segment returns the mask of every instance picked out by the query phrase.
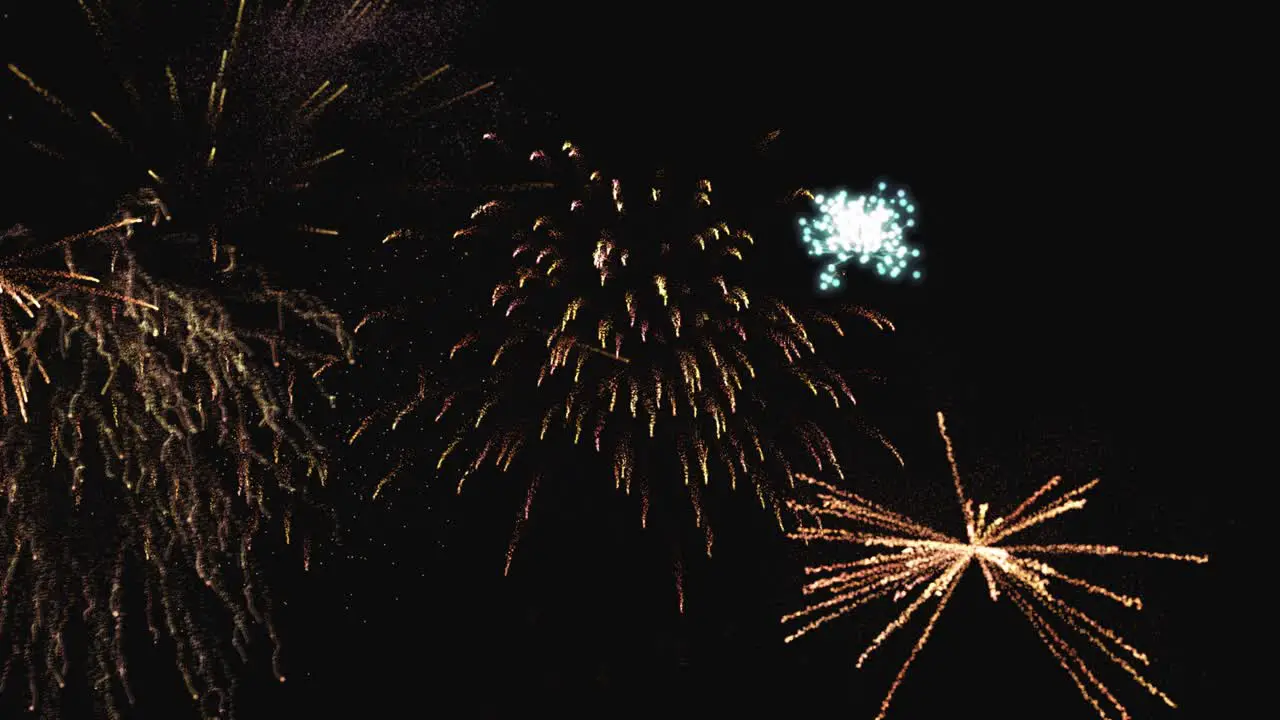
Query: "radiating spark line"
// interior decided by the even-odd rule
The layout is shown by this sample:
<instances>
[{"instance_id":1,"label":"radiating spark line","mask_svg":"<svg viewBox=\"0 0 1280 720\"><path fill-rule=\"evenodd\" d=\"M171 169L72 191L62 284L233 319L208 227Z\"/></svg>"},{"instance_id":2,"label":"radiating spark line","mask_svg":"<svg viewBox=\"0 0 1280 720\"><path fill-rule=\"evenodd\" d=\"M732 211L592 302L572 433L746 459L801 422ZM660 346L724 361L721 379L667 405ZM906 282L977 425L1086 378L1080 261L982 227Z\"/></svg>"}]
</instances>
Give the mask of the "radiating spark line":
<instances>
[{"instance_id":1,"label":"radiating spark line","mask_svg":"<svg viewBox=\"0 0 1280 720\"><path fill-rule=\"evenodd\" d=\"M340 231L336 229L314 227L309 225L302 225L297 228L301 231L313 234L332 236L336 236L340 235Z\"/></svg>"},{"instance_id":2,"label":"radiating spark line","mask_svg":"<svg viewBox=\"0 0 1280 720\"><path fill-rule=\"evenodd\" d=\"M245 5L245 0L239 0L235 20L233 31L230 44L230 49L233 53L238 44Z\"/></svg>"},{"instance_id":3,"label":"radiating spark line","mask_svg":"<svg viewBox=\"0 0 1280 720\"><path fill-rule=\"evenodd\" d=\"M302 104L299 108L299 113L303 110L329 87L331 80L324 80Z\"/></svg>"},{"instance_id":4,"label":"radiating spark line","mask_svg":"<svg viewBox=\"0 0 1280 720\"><path fill-rule=\"evenodd\" d=\"M348 83L343 85L313 109L308 115L308 119L316 117L330 104L343 94L344 94L349 87Z\"/></svg>"},{"instance_id":5,"label":"radiating spark line","mask_svg":"<svg viewBox=\"0 0 1280 720\"><path fill-rule=\"evenodd\" d=\"M443 73L449 70L451 65L445 64L426 74L420 77L400 93L406 95L411 94L419 89L426 83L436 78Z\"/></svg>"},{"instance_id":6,"label":"radiating spark line","mask_svg":"<svg viewBox=\"0 0 1280 720\"><path fill-rule=\"evenodd\" d=\"M165 70L166 78L168 83L169 97L176 116L181 117L182 113L182 108L176 76L170 66L166 65Z\"/></svg>"},{"instance_id":7,"label":"radiating spark line","mask_svg":"<svg viewBox=\"0 0 1280 720\"><path fill-rule=\"evenodd\" d=\"M345 148L339 148L317 158L305 162L300 166L306 168L313 167L329 160L339 157L345 153Z\"/></svg>"},{"instance_id":8,"label":"radiating spark line","mask_svg":"<svg viewBox=\"0 0 1280 720\"><path fill-rule=\"evenodd\" d=\"M448 107L459 101L477 94L491 88L496 84L495 81L488 81L438 104L431 108L428 112L435 112Z\"/></svg>"}]
</instances>

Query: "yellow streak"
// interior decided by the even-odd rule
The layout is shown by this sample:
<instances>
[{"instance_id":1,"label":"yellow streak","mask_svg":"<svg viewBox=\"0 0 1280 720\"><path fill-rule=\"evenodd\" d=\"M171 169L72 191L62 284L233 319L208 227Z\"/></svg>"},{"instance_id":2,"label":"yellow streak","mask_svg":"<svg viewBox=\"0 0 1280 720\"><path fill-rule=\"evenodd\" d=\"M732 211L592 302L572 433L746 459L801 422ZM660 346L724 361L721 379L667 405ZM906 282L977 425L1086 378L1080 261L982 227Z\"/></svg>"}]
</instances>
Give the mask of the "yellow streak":
<instances>
[{"instance_id":1,"label":"yellow streak","mask_svg":"<svg viewBox=\"0 0 1280 720\"><path fill-rule=\"evenodd\" d=\"M121 137L115 129L108 123L95 111L90 111L91 117L103 128L110 134L112 138L118 142L122 141Z\"/></svg>"},{"instance_id":2,"label":"yellow streak","mask_svg":"<svg viewBox=\"0 0 1280 720\"><path fill-rule=\"evenodd\" d=\"M177 114L181 115L181 105L176 77L173 72L171 67L166 65L165 70L168 82L169 96Z\"/></svg>"},{"instance_id":3,"label":"yellow streak","mask_svg":"<svg viewBox=\"0 0 1280 720\"><path fill-rule=\"evenodd\" d=\"M974 528L975 522L973 517L971 504L966 500L962 484L955 458L952 443L946 431L945 418L942 412L937 411L937 420L940 433L944 440L946 447L946 453L960 504L965 518L966 530L972 543L974 539Z\"/></svg>"},{"instance_id":4,"label":"yellow streak","mask_svg":"<svg viewBox=\"0 0 1280 720\"><path fill-rule=\"evenodd\" d=\"M339 231L335 229L321 228L307 225L299 226L299 230L310 233L315 234L331 236L336 236L341 235Z\"/></svg>"},{"instance_id":5,"label":"yellow streak","mask_svg":"<svg viewBox=\"0 0 1280 720\"><path fill-rule=\"evenodd\" d=\"M434 79L452 67L448 64L445 64L427 74L420 77L404 90L401 94L410 94L416 91L424 84Z\"/></svg>"},{"instance_id":6,"label":"yellow streak","mask_svg":"<svg viewBox=\"0 0 1280 720\"><path fill-rule=\"evenodd\" d=\"M492 87L496 84L494 81L489 81L473 88L443 102L430 109L429 112L434 112L442 109L456 102L484 91Z\"/></svg>"},{"instance_id":7,"label":"yellow streak","mask_svg":"<svg viewBox=\"0 0 1280 720\"><path fill-rule=\"evenodd\" d=\"M340 148L325 155L306 162L300 166L305 168L309 167L313 167L327 161L343 155L345 152L345 148Z\"/></svg>"},{"instance_id":8,"label":"yellow streak","mask_svg":"<svg viewBox=\"0 0 1280 720\"><path fill-rule=\"evenodd\" d=\"M348 84L344 84L331 95L322 102L309 114L308 119L313 118L323 111L325 107L326 107L340 96L348 89L349 85Z\"/></svg>"},{"instance_id":9,"label":"yellow streak","mask_svg":"<svg viewBox=\"0 0 1280 720\"><path fill-rule=\"evenodd\" d=\"M63 238L58 244L64 244L112 230L144 222L144 219L131 217L70 236ZM91 278L82 275L81 279L89 279L96 282L96 278Z\"/></svg>"},{"instance_id":10,"label":"yellow streak","mask_svg":"<svg viewBox=\"0 0 1280 720\"><path fill-rule=\"evenodd\" d=\"M68 106L47 90L39 85L29 76L22 71L15 65L10 63L6 66L11 72L26 83L31 89L60 110L69 117L74 117L74 115Z\"/></svg>"},{"instance_id":11,"label":"yellow streak","mask_svg":"<svg viewBox=\"0 0 1280 720\"><path fill-rule=\"evenodd\" d=\"M299 113L304 109L330 85L330 80L324 80L299 108Z\"/></svg>"},{"instance_id":12,"label":"yellow streak","mask_svg":"<svg viewBox=\"0 0 1280 720\"><path fill-rule=\"evenodd\" d=\"M240 0L237 11L234 29L231 41L231 50L236 47L241 28L242 17L245 6L245 0ZM224 54L224 63L225 61L225 52Z\"/></svg>"},{"instance_id":13,"label":"yellow streak","mask_svg":"<svg viewBox=\"0 0 1280 720\"><path fill-rule=\"evenodd\" d=\"M214 126L220 118L224 107L227 90L224 86L220 91L216 111L213 120Z\"/></svg>"}]
</instances>

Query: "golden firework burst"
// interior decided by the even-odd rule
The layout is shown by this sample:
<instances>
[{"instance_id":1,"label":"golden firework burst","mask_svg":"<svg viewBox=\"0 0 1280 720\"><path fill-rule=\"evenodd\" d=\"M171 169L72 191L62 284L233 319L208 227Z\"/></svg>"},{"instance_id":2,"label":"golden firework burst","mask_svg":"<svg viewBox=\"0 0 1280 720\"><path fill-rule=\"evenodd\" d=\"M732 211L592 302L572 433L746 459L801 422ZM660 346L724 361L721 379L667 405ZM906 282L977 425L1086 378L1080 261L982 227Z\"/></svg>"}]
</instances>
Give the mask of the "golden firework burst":
<instances>
[{"instance_id":1,"label":"golden firework burst","mask_svg":"<svg viewBox=\"0 0 1280 720\"><path fill-rule=\"evenodd\" d=\"M1028 620L1080 692L1102 718L1129 717L1127 710L1068 639L1068 631L1106 656L1148 692L1175 708L1174 700L1142 676L1135 665L1149 665L1149 657L1123 639L1119 634L1060 597L1056 590L1064 585L1140 610L1142 599L1128 596L1068 574L1048 564L1041 557L1075 555L1099 557L1118 556L1206 563L1207 556L1131 550L1108 545L1084 544L1017 545L1007 542L1018 534L1086 505L1085 495L1099 483L1096 479L1053 498L1051 494L1061 482L1060 476L1052 478L1007 514L990 519L988 502L975 507L965 493L942 412L937 415L965 525L964 538L954 537L807 475L798 478L816 490L815 501L790 501L802 524L790 537L806 542L825 541L886 549L852 562L806 567L807 576L819 576L804 585L804 594L823 597L796 612L783 616L782 623L805 623L786 638L787 643L871 601L888 596L895 601L913 598L858 657L858 666L892 634L906 626L919 610L936 600L936 606L885 696L877 718L884 718L910 664L925 645L966 569L976 563L986 582L992 601L1006 595ZM825 527L824 519L853 527Z\"/></svg>"}]
</instances>

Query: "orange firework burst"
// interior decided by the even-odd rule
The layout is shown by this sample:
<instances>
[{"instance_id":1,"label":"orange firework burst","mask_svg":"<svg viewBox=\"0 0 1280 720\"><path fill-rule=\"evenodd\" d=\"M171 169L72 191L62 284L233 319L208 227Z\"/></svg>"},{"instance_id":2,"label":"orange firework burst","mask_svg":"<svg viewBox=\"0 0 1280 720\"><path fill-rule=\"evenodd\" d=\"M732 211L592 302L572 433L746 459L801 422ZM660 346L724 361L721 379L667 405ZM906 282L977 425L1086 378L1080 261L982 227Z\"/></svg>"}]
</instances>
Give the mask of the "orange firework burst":
<instances>
[{"instance_id":1,"label":"orange firework burst","mask_svg":"<svg viewBox=\"0 0 1280 720\"><path fill-rule=\"evenodd\" d=\"M1106 720L1112 708L1124 719L1129 713L1063 635L1067 628L1129 674L1141 687L1174 708L1173 700L1141 675L1133 664L1148 665L1149 659L1112 630L1058 596L1051 585L1067 585L1139 610L1142 601L1066 574L1038 558L1070 555L1136 557L1206 563L1206 556L1128 550L1106 545L1079 544L1011 545L1007 540L1029 529L1085 505L1085 494L1098 483L1097 479L1052 499L1050 494L1062 480L1056 476L1007 514L989 519L987 502L975 507L965 494L941 412L937 416L965 523L965 538L956 538L806 475L800 479L817 490L815 502L790 502L803 521L800 528L789 536L805 542L825 541L891 549L856 561L806 568L806 574L821 576L805 585L803 592L826 597L782 618L782 622L806 623L786 638L787 643L872 600L890 596L895 601L915 595L902 612L881 631L859 657L858 666L894 632L904 627L919 610L935 599L937 604L883 701L877 718L884 718L908 668L926 642L965 571L976 561L993 601L1006 594L1027 619L1086 700ZM823 527L824 518L853 524L861 529Z\"/></svg>"},{"instance_id":2,"label":"orange firework burst","mask_svg":"<svg viewBox=\"0 0 1280 720\"><path fill-rule=\"evenodd\" d=\"M678 179L663 175L634 187L587 167L577 146L564 142L559 153L534 152L528 158L544 177L522 186L529 194L482 203L472 214L472 224L454 233L455 246L493 271L497 280L476 313L482 320L450 349L448 369L435 379L443 391L428 394L424 382L411 400L383 413L400 419L420 405L435 421L457 429L434 461L438 471L456 473L457 489L486 465L504 471L537 446L587 445L609 464L615 488L640 497L639 522L648 525L651 508L690 504L694 523L704 531L708 556L713 540L703 500L708 484L747 489L782 522L779 495L796 469L842 470L833 445L813 417L814 402L846 410L856 402L846 378L821 361L819 344L849 331L840 319L819 313L803 318L781 301L748 293L743 268L756 242L750 233L721 219L712 206L712 184L707 179ZM892 330L888 319L854 308L849 314L873 328ZM355 429L353 440L370 426L373 416ZM543 468L533 460L530 477Z\"/></svg>"},{"instance_id":3,"label":"orange firework burst","mask_svg":"<svg viewBox=\"0 0 1280 720\"><path fill-rule=\"evenodd\" d=\"M106 717L122 717L122 702L133 702L124 647L133 594L145 599L144 621L155 641L167 634L188 693L206 714L229 712L234 681L226 660L226 638L242 658L260 626L279 652L253 553L253 543L274 527L288 539L299 532L294 519L309 491L305 479L326 477L323 451L293 410L293 384L278 381L327 358L302 352L276 334L240 331L224 305L202 294L157 282L139 269L124 240L137 226L126 211L122 220L94 231L103 266L91 276L76 267L70 244L62 242L66 271L5 268L0 277L13 307L1 307L8 379L2 391L23 412L6 412L0 455L0 560L6 568L0 587L0 634L8 643L0 690L16 665L25 669L30 709L55 714L72 665L68 649L83 631L89 681ZM346 338L336 318L310 300L264 288L251 297L334 336L346 352Z\"/></svg>"}]
</instances>

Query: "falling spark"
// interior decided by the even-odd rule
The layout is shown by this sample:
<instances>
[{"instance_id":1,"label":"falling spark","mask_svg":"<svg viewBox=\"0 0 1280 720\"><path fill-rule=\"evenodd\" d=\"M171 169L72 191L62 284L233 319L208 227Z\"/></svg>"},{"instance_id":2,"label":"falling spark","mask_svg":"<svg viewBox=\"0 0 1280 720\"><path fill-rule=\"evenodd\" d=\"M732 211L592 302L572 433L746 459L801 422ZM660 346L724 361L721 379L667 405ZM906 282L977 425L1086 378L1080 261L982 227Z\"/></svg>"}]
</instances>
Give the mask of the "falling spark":
<instances>
[{"instance_id":1,"label":"falling spark","mask_svg":"<svg viewBox=\"0 0 1280 720\"><path fill-rule=\"evenodd\" d=\"M384 487L396 477L402 469L405 463L404 458L401 458L392 470L378 482L373 493L372 499L376 500Z\"/></svg>"},{"instance_id":2,"label":"falling spark","mask_svg":"<svg viewBox=\"0 0 1280 720\"><path fill-rule=\"evenodd\" d=\"M436 105L430 109L430 112L436 112L452 105L457 102L480 93L495 86L495 81L490 81L479 85L471 89L446 100Z\"/></svg>"},{"instance_id":3,"label":"falling spark","mask_svg":"<svg viewBox=\"0 0 1280 720\"><path fill-rule=\"evenodd\" d=\"M46 89L40 86L29 76L22 71L15 65L10 63L6 66L12 73L27 84L29 88L69 117L74 117L74 114L68 106Z\"/></svg>"},{"instance_id":4,"label":"falling spark","mask_svg":"<svg viewBox=\"0 0 1280 720\"><path fill-rule=\"evenodd\" d=\"M182 107L178 88L177 79L171 67L166 65L165 70L166 78L168 82L169 97L174 109L175 114L180 117L182 113Z\"/></svg>"},{"instance_id":5,"label":"falling spark","mask_svg":"<svg viewBox=\"0 0 1280 720\"><path fill-rule=\"evenodd\" d=\"M530 517L533 499L539 483L540 478L535 475L529 487L521 510L517 517L511 540L508 546L503 574L508 577L514 557L515 552L523 530Z\"/></svg>"},{"instance_id":6,"label":"falling spark","mask_svg":"<svg viewBox=\"0 0 1280 720\"><path fill-rule=\"evenodd\" d=\"M117 142L122 142L122 139L118 132L105 120L95 111L91 111L90 114L93 119Z\"/></svg>"},{"instance_id":7,"label":"falling spark","mask_svg":"<svg viewBox=\"0 0 1280 720\"><path fill-rule=\"evenodd\" d=\"M322 163L340 156L345 153L345 149L340 148L315 159L306 162L302 164L302 167L313 167Z\"/></svg>"}]
</instances>

